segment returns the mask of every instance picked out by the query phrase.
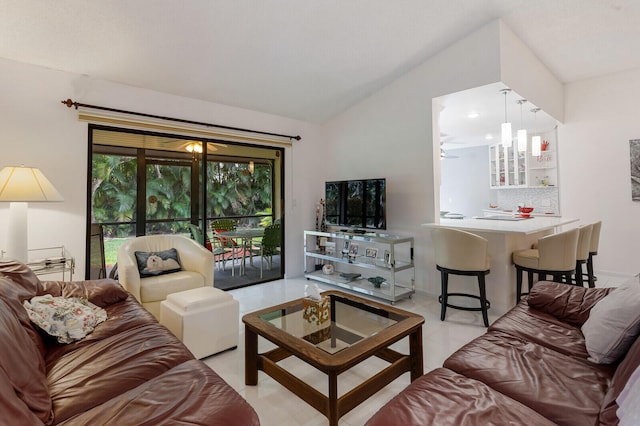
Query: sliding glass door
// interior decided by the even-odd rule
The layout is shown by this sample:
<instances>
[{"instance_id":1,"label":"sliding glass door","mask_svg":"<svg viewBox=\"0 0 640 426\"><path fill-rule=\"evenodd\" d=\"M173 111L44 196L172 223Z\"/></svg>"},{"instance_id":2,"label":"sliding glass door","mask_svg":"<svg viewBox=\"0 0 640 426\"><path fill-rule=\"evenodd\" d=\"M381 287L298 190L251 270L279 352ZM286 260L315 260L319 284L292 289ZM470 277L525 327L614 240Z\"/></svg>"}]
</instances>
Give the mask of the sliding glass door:
<instances>
[{"instance_id":1,"label":"sliding glass door","mask_svg":"<svg viewBox=\"0 0 640 426\"><path fill-rule=\"evenodd\" d=\"M261 233L267 226L282 222L283 187L283 148L255 146L225 141L198 140L171 135L166 135L100 126L90 126L90 163L88 193L88 233L91 224L101 224L103 231L107 271L114 267L118 247L126 239L148 234L181 234L195 239L213 250L216 240L215 230L211 226L213 220L231 219L239 231L250 230L254 238L238 238L243 245L232 256L216 254L215 283L222 288L233 288L282 277L285 269L282 260L283 244L266 262L260 250ZM91 245L87 243L87 259L92 258Z\"/></svg>"}]
</instances>

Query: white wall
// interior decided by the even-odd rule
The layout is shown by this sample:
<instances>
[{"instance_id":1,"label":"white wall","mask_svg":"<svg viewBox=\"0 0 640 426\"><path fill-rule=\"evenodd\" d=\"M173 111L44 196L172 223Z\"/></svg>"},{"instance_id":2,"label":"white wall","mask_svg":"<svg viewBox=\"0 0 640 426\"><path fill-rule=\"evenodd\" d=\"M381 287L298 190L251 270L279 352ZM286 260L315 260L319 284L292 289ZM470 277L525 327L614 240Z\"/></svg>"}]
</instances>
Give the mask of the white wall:
<instances>
[{"instance_id":1,"label":"white wall","mask_svg":"<svg viewBox=\"0 0 640 426\"><path fill-rule=\"evenodd\" d=\"M325 151L318 148L321 143L319 126L285 118L131 87L104 81L0 59L0 80L4 82L0 105L2 123L0 168L8 165L23 164L39 167L64 197L64 203L30 204L28 215L29 236L27 245L32 248L64 245L75 255L77 263L75 278L83 278L85 254L88 132L86 123L78 121L76 113L61 104L61 100L69 98L79 102L186 119L293 135L301 135L303 139L285 151L285 176L286 272L288 276L302 275L302 230L313 225L316 199L309 187L318 182ZM8 218L8 202L0 205L0 238L0 247L6 247L6 229Z\"/></svg>"},{"instance_id":2,"label":"white wall","mask_svg":"<svg viewBox=\"0 0 640 426\"><path fill-rule=\"evenodd\" d=\"M559 152L560 193L563 216L578 217L586 223L598 220L603 220L599 252L593 263L597 270L628 274L640 272L640 203L631 201L629 140L640 138L640 121L638 113L638 101L640 97L640 70L636 69L599 78L567 84L565 88L565 124L558 128Z\"/></svg>"},{"instance_id":3,"label":"white wall","mask_svg":"<svg viewBox=\"0 0 640 426\"><path fill-rule=\"evenodd\" d=\"M325 165L325 180L370 177L385 177L387 181L387 220L389 232L402 235L413 235L415 239L416 287L423 292L438 293L439 281L430 253L430 241L427 230L421 224L433 221L439 192L434 186L432 106L432 98L499 81L499 23L495 21L448 48L326 124L329 160Z\"/></svg>"},{"instance_id":4,"label":"white wall","mask_svg":"<svg viewBox=\"0 0 640 426\"><path fill-rule=\"evenodd\" d=\"M501 80L504 84L560 122L564 122L564 102L563 85L535 55L503 22L499 20L500 30L500 52Z\"/></svg>"},{"instance_id":5,"label":"white wall","mask_svg":"<svg viewBox=\"0 0 640 426\"><path fill-rule=\"evenodd\" d=\"M440 190L440 210L445 210L450 212L461 213L468 217L482 214L482 210L488 208L490 203L496 204L497 200L496 191L489 188L489 149L486 145L452 150L447 151L451 158L446 158L441 161L441 168L442 178Z\"/></svg>"}]
</instances>

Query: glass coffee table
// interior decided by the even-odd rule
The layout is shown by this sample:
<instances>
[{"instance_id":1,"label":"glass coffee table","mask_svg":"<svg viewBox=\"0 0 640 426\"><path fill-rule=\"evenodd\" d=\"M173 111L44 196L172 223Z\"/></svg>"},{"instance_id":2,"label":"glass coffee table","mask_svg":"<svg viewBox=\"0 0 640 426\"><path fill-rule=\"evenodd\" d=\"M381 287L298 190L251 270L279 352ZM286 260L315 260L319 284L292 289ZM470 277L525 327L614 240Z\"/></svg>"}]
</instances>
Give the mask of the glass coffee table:
<instances>
[{"instance_id":1,"label":"glass coffee table","mask_svg":"<svg viewBox=\"0 0 640 426\"><path fill-rule=\"evenodd\" d=\"M425 318L416 314L339 291L325 291L320 302L305 298L298 299L245 315L242 320L245 325L245 385L258 385L258 370L261 370L329 418L330 425L337 425L339 418L404 373L409 371L412 382L423 374L422 326ZM373 356L385 360L390 364L376 374L342 395L338 398L338 375ZM281 367L278 362L293 355L314 367L328 376L328 396L317 390ZM388 347L406 336L409 340L409 353L405 355ZM258 354L258 335L278 346L274 349Z\"/></svg>"}]
</instances>

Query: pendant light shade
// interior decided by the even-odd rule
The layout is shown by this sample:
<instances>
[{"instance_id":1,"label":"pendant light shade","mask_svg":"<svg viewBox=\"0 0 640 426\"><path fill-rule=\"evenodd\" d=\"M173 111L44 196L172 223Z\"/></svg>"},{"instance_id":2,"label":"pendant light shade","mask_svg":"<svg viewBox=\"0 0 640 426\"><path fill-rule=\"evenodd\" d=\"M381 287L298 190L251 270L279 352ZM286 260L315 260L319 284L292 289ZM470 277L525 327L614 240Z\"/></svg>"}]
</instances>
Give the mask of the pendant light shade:
<instances>
[{"instance_id":1,"label":"pendant light shade","mask_svg":"<svg viewBox=\"0 0 640 426\"><path fill-rule=\"evenodd\" d=\"M511 123L504 122L506 123L502 123L501 132L501 142L503 146L507 147L511 147L512 145L512 128Z\"/></svg>"},{"instance_id":2,"label":"pendant light shade","mask_svg":"<svg viewBox=\"0 0 640 426\"><path fill-rule=\"evenodd\" d=\"M512 130L511 123L508 122L507 117L507 95L512 89L505 88L500 91L504 94L504 105L505 118L504 122L501 127L501 142L504 147L512 147Z\"/></svg>"},{"instance_id":3,"label":"pendant light shade","mask_svg":"<svg viewBox=\"0 0 640 426\"><path fill-rule=\"evenodd\" d=\"M528 140L527 134L527 130L525 129L519 129L517 133L518 147L518 151L523 152L527 151L527 138Z\"/></svg>"}]
</instances>

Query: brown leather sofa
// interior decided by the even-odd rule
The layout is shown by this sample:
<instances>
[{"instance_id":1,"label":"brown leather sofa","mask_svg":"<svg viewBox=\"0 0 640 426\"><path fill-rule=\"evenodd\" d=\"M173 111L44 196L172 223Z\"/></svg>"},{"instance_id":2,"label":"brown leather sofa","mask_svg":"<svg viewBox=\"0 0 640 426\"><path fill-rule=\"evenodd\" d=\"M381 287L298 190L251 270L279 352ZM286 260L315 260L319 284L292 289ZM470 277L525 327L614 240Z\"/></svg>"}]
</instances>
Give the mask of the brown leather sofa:
<instances>
[{"instance_id":1,"label":"brown leather sofa","mask_svg":"<svg viewBox=\"0 0 640 426\"><path fill-rule=\"evenodd\" d=\"M184 345L163 326L114 280L66 282L41 281L22 263L0 261L0 424L25 425L129 425L154 424L259 425L259 419L252 407L218 375L202 362L195 359ZM68 297L83 297L106 310L109 318L83 339L69 344L60 344L31 323L21 302L43 294Z\"/></svg>"},{"instance_id":2,"label":"brown leather sofa","mask_svg":"<svg viewBox=\"0 0 640 426\"><path fill-rule=\"evenodd\" d=\"M523 424L532 425L618 425L616 399L631 375L640 363L640 339L636 339L622 360L614 364L595 364L589 360L581 327L589 316L590 309L613 289L590 289L549 282L536 283L527 301L523 301L489 327L487 333L465 345L445 361L443 367L433 370L412 383L384 406L367 422L367 426Z\"/></svg>"}]
</instances>

